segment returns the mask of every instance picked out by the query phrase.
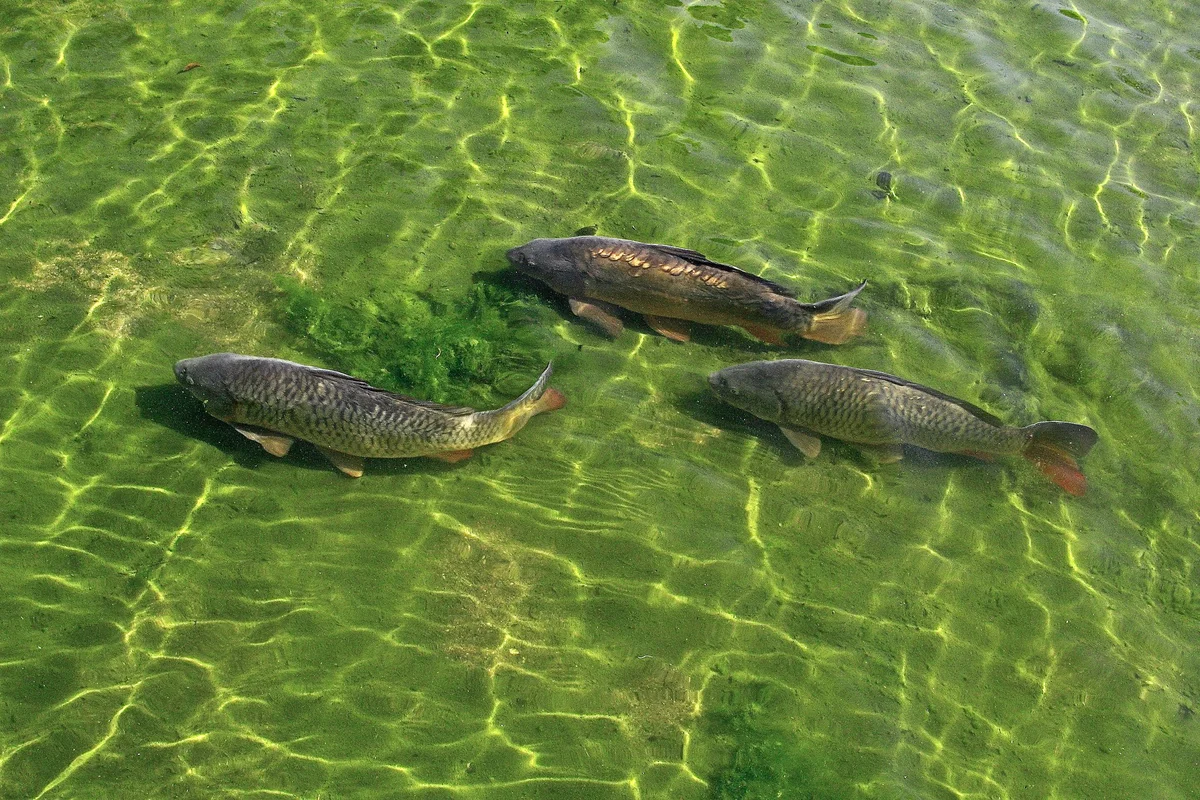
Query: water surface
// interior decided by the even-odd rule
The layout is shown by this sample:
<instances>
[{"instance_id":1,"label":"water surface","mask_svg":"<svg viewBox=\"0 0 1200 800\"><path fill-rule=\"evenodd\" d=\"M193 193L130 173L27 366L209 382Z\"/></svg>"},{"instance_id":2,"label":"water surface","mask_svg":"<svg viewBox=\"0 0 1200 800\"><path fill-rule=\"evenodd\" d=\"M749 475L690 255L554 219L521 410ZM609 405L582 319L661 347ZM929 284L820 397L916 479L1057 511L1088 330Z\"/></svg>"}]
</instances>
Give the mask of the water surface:
<instances>
[{"instance_id":1,"label":"water surface","mask_svg":"<svg viewBox=\"0 0 1200 800\"><path fill-rule=\"evenodd\" d=\"M705 3L679 4L42 2L0 6L0 532L0 712L0 795L7 797L841 798L1186 798L1200 779L1199 352L1200 220L1196 88L1200 81L1200 14L1187 4ZM688 246L823 298L867 278L868 335L839 349L803 342L785 353L896 373L982 405L1013 423L1060 418L1094 425L1102 441L1085 462L1091 493L1070 499L1023 462L920 456L880 467L835 442L809 464L775 430L708 397L703 375L731 363L780 355L733 330L707 330L680 346L636 323L612 342L570 317L564 301L507 277L505 248L591 226L608 235ZM217 349L289 357L345 370L347 355L288 316L287 286L302 286L380 326L451 313L484 281L519 297L523 352L492 379L441 387L438 400L491 407L524 389L549 357L570 405L457 466L428 461L371 462L363 480L349 481L304 447L278 461L211 419L172 382L171 362ZM428 360L437 341L404 345Z\"/></svg>"}]
</instances>

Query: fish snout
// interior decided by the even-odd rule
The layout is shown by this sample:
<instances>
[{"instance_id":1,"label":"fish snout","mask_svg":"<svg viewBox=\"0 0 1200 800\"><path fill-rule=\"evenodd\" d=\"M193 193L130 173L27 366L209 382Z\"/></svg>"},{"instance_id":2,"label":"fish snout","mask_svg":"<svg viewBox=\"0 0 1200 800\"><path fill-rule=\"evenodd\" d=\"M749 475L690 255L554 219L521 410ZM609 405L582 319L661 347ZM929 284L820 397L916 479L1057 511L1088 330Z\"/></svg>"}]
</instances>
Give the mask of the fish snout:
<instances>
[{"instance_id":1,"label":"fish snout","mask_svg":"<svg viewBox=\"0 0 1200 800\"><path fill-rule=\"evenodd\" d=\"M506 256L510 263L517 267L521 267L528 266L529 262L529 258L524 246L520 246L509 249L506 253Z\"/></svg>"},{"instance_id":2,"label":"fish snout","mask_svg":"<svg viewBox=\"0 0 1200 800\"><path fill-rule=\"evenodd\" d=\"M720 399L727 400L737 395L738 391L730 382L727 376L720 371L711 373L708 377L708 382L711 389Z\"/></svg>"},{"instance_id":3,"label":"fish snout","mask_svg":"<svg viewBox=\"0 0 1200 800\"><path fill-rule=\"evenodd\" d=\"M193 386L196 382L188 372L186 360L180 360L174 366L174 373L178 382L186 386Z\"/></svg>"}]
</instances>

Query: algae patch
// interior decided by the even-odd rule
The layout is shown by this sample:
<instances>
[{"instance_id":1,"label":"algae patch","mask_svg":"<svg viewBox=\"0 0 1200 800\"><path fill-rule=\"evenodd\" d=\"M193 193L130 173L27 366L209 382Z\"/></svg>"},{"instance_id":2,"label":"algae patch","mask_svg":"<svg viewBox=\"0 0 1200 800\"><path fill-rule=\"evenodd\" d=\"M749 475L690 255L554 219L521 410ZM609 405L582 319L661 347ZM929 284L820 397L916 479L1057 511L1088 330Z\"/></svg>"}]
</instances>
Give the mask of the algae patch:
<instances>
[{"instance_id":1,"label":"algae patch","mask_svg":"<svg viewBox=\"0 0 1200 800\"><path fill-rule=\"evenodd\" d=\"M753 681L747 682L732 682L723 703L705 710L701 720L703 727L727 748L729 754L726 764L709 778L713 800L762 800L782 798L813 798L831 796L816 786L806 767L809 762L797 740L797 732L787 725L788 715L773 707L770 686Z\"/></svg>"},{"instance_id":2,"label":"algae patch","mask_svg":"<svg viewBox=\"0 0 1200 800\"><path fill-rule=\"evenodd\" d=\"M532 374L546 363L533 334L531 305L511 290L493 284L475 283L459 302L451 303L408 291L374 292L360 300L331 297L296 279L282 278L277 282L284 298L284 324L304 340L299 348L313 353L339 369L380 387L440 402L464 400L468 395L487 401L496 400L496 384L512 373Z\"/></svg>"}]
</instances>

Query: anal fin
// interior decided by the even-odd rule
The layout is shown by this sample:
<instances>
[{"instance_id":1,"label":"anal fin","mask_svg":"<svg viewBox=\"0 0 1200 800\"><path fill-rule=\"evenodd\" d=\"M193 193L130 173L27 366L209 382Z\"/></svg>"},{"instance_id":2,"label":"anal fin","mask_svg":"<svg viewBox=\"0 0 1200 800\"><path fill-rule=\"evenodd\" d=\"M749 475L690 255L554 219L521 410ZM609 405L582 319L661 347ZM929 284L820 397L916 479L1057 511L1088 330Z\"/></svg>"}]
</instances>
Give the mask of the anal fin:
<instances>
[{"instance_id":1,"label":"anal fin","mask_svg":"<svg viewBox=\"0 0 1200 800\"><path fill-rule=\"evenodd\" d=\"M872 444L852 443L854 447L867 456L882 464L889 464L901 461L904 456L903 447L899 444Z\"/></svg>"},{"instance_id":2,"label":"anal fin","mask_svg":"<svg viewBox=\"0 0 1200 800\"><path fill-rule=\"evenodd\" d=\"M814 459L819 456L821 449L821 442L820 438L804 430L780 426L781 430L791 443L809 459Z\"/></svg>"},{"instance_id":3,"label":"anal fin","mask_svg":"<svg viewBox=\"0 0 1200 800\"><path fill-rule=\"evenodd\" d=\"M678 342L690 342L690 327L686 321L677 319L644 314L644 318L649 327L670 340Z\"/></svg>"},{"instance_id":4,"label":"anal fin","mask_svg":"<svg viewBox=\"0 0 1200 800\"><path fill-rule=\"evenodd\" d=\"M1030 461L1053 482L1065 491L1075 496L1083 496L1087 490L1087 482L1074 457L1061 448L1035 441L1026 449L1024 456Z\"/></svg>"},{"instance_id":5,"label":"anal fin","mask_svg":"<svg viewBox=\"0 0 1200 800\"><path fill-rule=\"evenodd\" d=\"M245 437L260 444L266 452L277 457L282 457L287 455L294 441L291 437L276 433L240 425L233 424L234 428Z\"/></svg>"},{"instance_id":6,"label":"anal fin","mask_svg":"<svg viewBox=\"0 0 1200 800\"><path fill-rule=\"evenodd\" d=\"M785 345L780 329L765 326L757 325L746 325L744 324L740 326L753 336L765 343L778 346Z\"/></svg>"},{"instance_id":7,"label":"anal fin","mask_svg":"<svg viewBox=\"0 0 1200 800\"><path fill-rule=\"evenodd\" d=\"M569 301L571 311L577 316L594 324L600 328L608 335L614 338L620 335L624 328L622 321L614 314L615 309L607 304L596 301L583 300L571 297Z\"/></svg>"},{"instance_id":8,"label":"anal fin","mask_svg":"<svg viewBox=\"0 0 1200 800\"><path fill-rule=\"evenodd\" d=\"M318 446L319 451L326 456L335 467L345 474L353 478L359 478L363 475L364 467L364 461L362 457L346 453L322 446Z\"/></svg>"},{"instance_id":9,"label":"anal fin","mask_svg":"<svg viewBox=\"0 0 1200 800\"><path fill-rule=\"evenodd\" d=\"M464 450L446 451L428 454L428 457L451 463L455 463L473 456L473 450L469 449Z\"/></svg>"}]
</instances>

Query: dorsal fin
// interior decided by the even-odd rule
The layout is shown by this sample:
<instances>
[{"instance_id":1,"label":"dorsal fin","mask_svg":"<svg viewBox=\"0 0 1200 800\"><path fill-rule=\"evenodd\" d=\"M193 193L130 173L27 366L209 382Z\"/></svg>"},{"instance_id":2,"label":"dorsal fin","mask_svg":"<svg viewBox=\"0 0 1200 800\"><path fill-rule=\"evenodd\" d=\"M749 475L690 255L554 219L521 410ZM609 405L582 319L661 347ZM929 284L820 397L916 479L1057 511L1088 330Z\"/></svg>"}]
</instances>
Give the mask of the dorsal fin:
<instances>
[{"instance_id":1,"label":"dorsal fin","mask_svg":"<svg viewBox=\"0 0 1200 800\"><path fill-rule=\"evenodd\" d=\"M352 385L358 390L380 395L387 398L408 404L439 411L452 416L463 416L475 413L475 408L450 406L397 393L373 386L361 379L337 371L313 367L307 367L311 374L328 379Z\"/></svg>"},{"instance_id":2,"label":"dorsal fin","mask_svg":"<svg viewBox=\"0 0 1200 800\"><path fill-rule=\"evenodd\" d=\"M709 259L698 251L668 245L656 244L647 244L643 246L682 259L693 264L705 266L724 272L734 273L768 288L775 293L791 298L795 298L796 294L794 290L736 267Z\"/></svg>"},{"instance_id":3,"label":"dorsal fin","mask_svg":"<svg viewBox=\"0 0 1200 800\"><path fill-rule=\"evenodd\" d=\"M374 391L378 392L391 398L408 404L439 411L451 416L465 416L476 413L476 409L471 407L453 406L444 405L433 401L423 400L400 394L390 392L372 387Z\"/></svg>"},{"instance_id":4,"label":"dorsal fin","mask_svg":"<svg viewBox=\"0 0 1200 800\"><path fill-rule=\"evenodd\" d=\"M984 422L1000 427L1007 427L1007 423L990 413L966 401L951 396L929 387L882 372L855 368L855 372L920 391L942 400L956 405Z\"/></svg>"}]
</instances>

